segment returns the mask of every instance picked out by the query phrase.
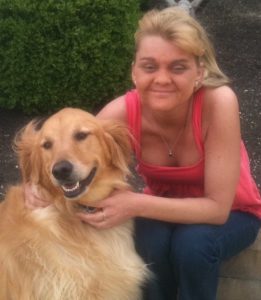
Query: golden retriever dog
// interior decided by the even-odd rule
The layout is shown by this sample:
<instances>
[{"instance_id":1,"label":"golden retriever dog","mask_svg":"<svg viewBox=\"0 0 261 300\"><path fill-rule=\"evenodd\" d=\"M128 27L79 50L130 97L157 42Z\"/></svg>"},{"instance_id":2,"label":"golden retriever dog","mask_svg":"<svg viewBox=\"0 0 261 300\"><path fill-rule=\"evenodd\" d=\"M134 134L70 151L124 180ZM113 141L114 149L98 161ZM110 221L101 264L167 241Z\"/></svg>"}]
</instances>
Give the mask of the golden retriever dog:
<instances>
[{"instance_id":1,"label":"golden retriever dog","mask_svg":"<svg viewBox=\"0 0 261 300\"><path fill-rule=\"evenodd\" d=\"M87 224L82 223L75 215L78 210L87 209L91 213L97 203L116 189L129 189L126 179L128 172L128 160L130 156L130 148L127 130L123 125L98 120L90 114L80 109L65 108L42 122L31 121L18 135L15 140L23 182L32 182L51 203L48 207L32 210L25 207L23 185L14 186L10 188L5 199L0 206L0 300L134 300L141 299L141 288L147 276L146 266L135 251L133 239L133 225L131 221L110 229L99 230Z\"/></svg>"}]
</instances>

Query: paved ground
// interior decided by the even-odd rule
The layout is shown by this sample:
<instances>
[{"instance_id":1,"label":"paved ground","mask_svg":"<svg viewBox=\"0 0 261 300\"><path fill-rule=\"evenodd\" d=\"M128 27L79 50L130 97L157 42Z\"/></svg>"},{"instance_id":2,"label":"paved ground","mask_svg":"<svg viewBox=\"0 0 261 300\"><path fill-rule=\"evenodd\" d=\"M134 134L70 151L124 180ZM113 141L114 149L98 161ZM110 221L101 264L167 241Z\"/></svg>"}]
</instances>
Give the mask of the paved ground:
<instances>
[{"instance_id":1,"label":"paved ground","mask_svg":"<svg viewBox=\"0 0 261 300\"><path fill-rule=\"evenodd\" d=\"M258 184L261 188L261 105L261 62L260 58L261 46L260 36L261 36L261 0L204 0L196 13L197 17L208 30L217 50L218 61L222 68L232 80L232 85L238 95L241 109L242 135L247 147L251 161L252 170ZM19 178L16 160L11 148L11 142L15 132L27 122L31 118L18 112L12 111L7 111L0 108L0 199L3 198L4 192L8 184L16 182ZM135 185L139 184L139 180L134 180Z\"/></svg>"}]
</instances>

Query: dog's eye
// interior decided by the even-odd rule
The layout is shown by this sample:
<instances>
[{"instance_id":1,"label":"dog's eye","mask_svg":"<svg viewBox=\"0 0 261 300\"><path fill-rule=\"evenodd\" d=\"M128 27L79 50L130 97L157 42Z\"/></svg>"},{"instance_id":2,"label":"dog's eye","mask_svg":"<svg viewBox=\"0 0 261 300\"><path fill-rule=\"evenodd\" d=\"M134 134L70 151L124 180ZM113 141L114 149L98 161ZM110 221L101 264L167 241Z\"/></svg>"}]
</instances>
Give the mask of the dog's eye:
<instances>
[{"instance_id":1,"label":"dog's eye","mask_svg":"<svg viewBox=\"0 0 261 300\"><path fill-rule=\"evenodd\" d=\"M80 132L76 132L74 135L75 140L80 141L84 140L85 139L86 139L89 134L89 132L85 132L81 131Z\"/></svg>"},{"instance_id":2,"label":"dog's eye","mask_svg":"<svg viewBox=\"0 0 261 300\"><path fill-rule=\"evenodd\" d=\"M50 141L45 141L42 145L43 148L47 150L50 149L51 149L52 145L52 142Z\"/></svg>"}]
</instances>

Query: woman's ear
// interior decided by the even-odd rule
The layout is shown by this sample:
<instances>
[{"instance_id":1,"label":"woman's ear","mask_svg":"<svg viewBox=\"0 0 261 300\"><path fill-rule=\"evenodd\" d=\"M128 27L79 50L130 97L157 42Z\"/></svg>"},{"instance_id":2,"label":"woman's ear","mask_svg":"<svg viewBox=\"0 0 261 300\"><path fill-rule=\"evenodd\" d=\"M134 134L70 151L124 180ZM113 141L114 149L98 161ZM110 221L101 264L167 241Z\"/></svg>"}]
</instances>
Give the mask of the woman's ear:
<instances>
[{"instance_id":1,"label":"woman's ear","mask_svg":"<svg viewBox=\"0 0 261 300\"><path fill-rule=\"evenodd\" d=\"M199 62L197 66L197 75L195 79L194 86L194 92L198 90L202 85L204 78L205 70L203 62Z\"/></svg>"},{"instance_id":2,"label":"woman's ear","mask_svg":"<svg viewBox=\"0 0 261 300\"><path fill-rule=\"evenodd\" d=\"M131 73L132 81L134 85L135 86L136 86L136 82L135 69L134 71L135 66L135 62L133 60L132 64L132 68Z\"/></svg>"},{"instance_id":3,"label":"woman's ear","mask_svg":"<svg viewBox=\"0 0 261 300\"><path fill-rule=\"evenodd\" d=\"M204 78L205 68L204 64L201 60L198 64L197 73L198 73L197 80L201 83L202 83Z\"/></svg>"}]
</instances>

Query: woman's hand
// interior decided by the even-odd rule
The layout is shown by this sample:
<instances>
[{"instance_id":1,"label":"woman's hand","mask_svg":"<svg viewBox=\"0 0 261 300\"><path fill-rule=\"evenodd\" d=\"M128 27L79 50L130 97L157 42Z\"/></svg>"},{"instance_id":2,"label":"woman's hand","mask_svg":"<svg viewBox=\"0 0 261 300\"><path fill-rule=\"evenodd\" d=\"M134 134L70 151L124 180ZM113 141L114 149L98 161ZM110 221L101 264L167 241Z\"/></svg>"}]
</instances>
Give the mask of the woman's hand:
<instances>
[{"instance_id":1,"label":"woman's hand","mask_svg":"<svg viewBox=\"0 0 261 300\"><path fill-rule=\"evenodd\" d=\"M50 205L50 201L47 200L43 193L40 192L37 186L38 185L27 183L24 186L25 204L26 208L33 210L46 207L49 205Z\"/></svg>"},{"instance_id":2,"label":"woman's hand","mask_svg":"<svg viewBox=\"0 0 261 300\"><path fill-rule=\"evenodd\" d=\"M131 218L135 216L135 206L137 194L130 191L115 191L107 198L98 203L97 207L97 211L93 213L77 213L77 215L82 221L91 225L96 228L101 229L108 229L125 222Z\"/></svg>"}]
</instances>

